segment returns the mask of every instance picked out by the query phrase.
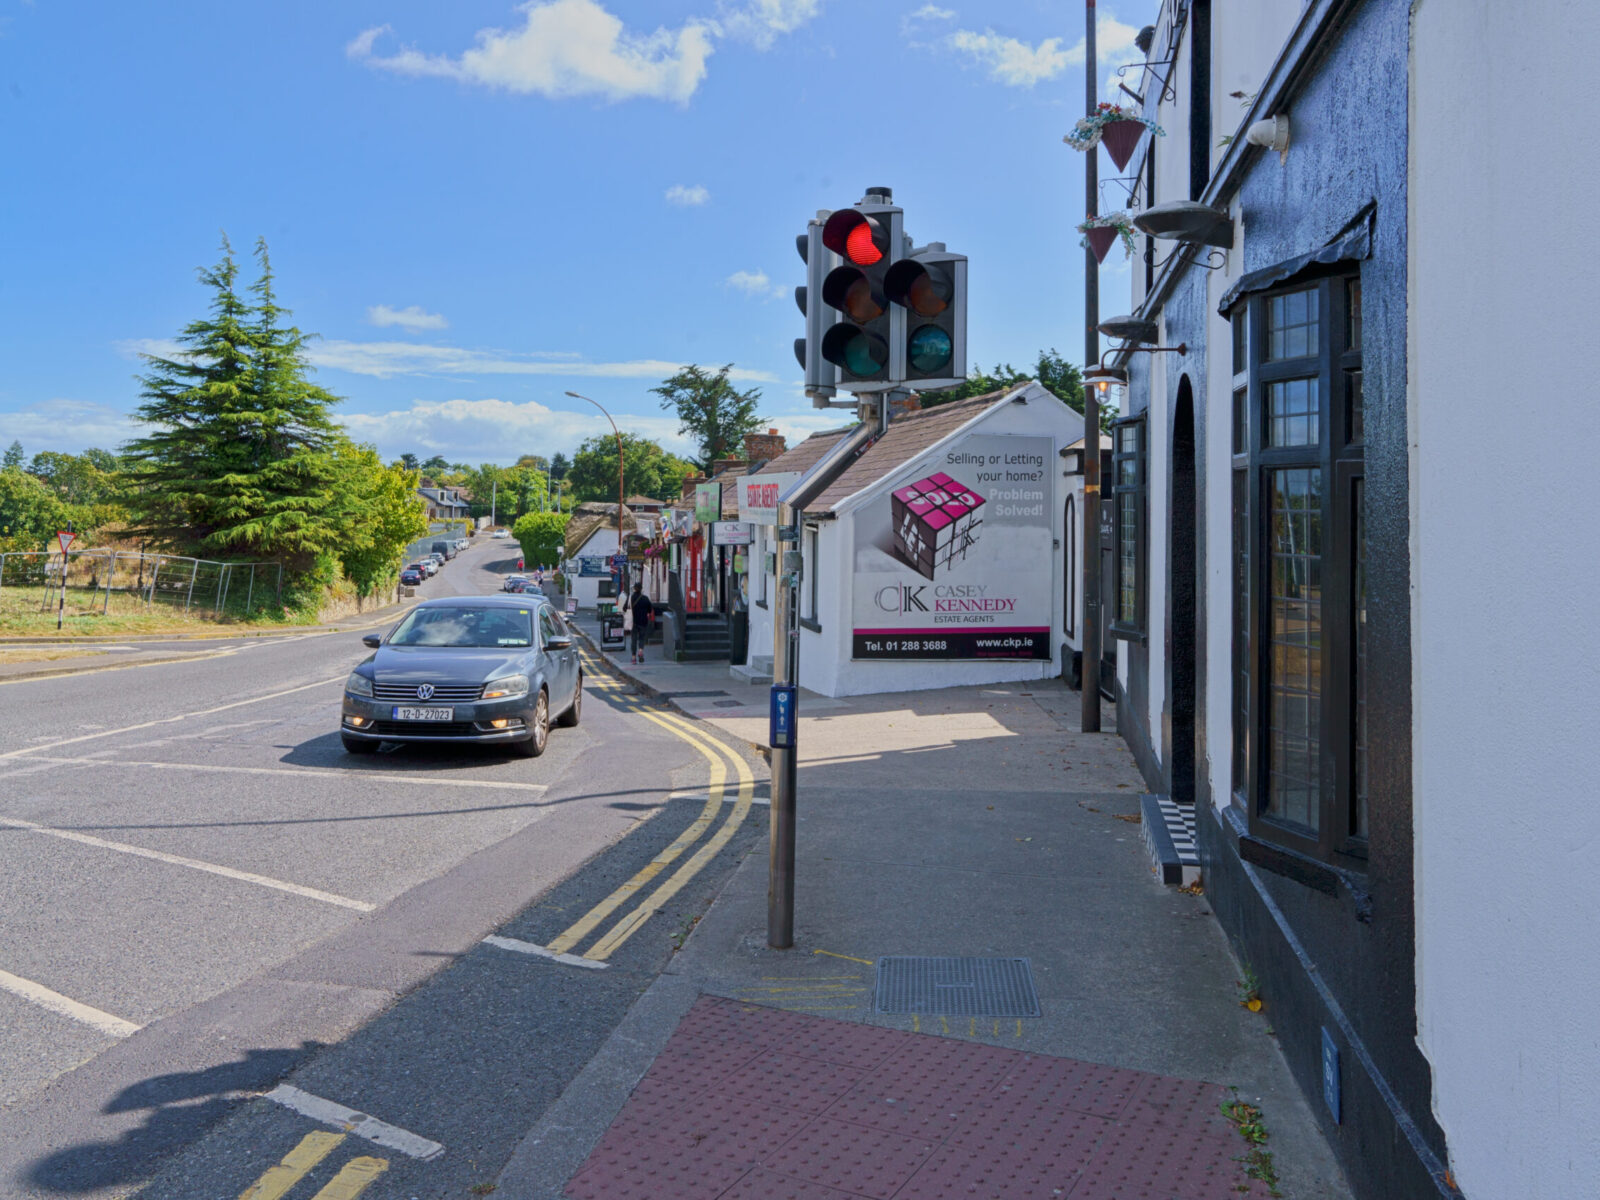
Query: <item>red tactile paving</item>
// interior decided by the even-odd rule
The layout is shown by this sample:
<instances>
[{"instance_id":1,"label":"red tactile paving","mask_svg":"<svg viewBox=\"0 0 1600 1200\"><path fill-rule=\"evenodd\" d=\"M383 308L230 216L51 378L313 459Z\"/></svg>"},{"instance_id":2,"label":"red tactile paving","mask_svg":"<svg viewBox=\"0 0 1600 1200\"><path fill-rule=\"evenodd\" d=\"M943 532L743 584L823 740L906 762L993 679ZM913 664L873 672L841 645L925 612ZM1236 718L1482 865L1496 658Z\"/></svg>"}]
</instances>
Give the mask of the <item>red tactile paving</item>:
<instances>
[{"instance_id":1,"label":"red tactile paving","mask_svg":"<svg viewBox=\"0 0 1600 1200\"><path fill-rule=\"evenodd\" d=\"M1229 1093L1216 1085L1033 1054L952 1038L912 1034L703 996L686 1017L565 1193L574 1200L1033 1200L1229 1200L1270 1194L1244 1174L1245 1142L1219 1112Z\"/></svg>"}]
</instances>

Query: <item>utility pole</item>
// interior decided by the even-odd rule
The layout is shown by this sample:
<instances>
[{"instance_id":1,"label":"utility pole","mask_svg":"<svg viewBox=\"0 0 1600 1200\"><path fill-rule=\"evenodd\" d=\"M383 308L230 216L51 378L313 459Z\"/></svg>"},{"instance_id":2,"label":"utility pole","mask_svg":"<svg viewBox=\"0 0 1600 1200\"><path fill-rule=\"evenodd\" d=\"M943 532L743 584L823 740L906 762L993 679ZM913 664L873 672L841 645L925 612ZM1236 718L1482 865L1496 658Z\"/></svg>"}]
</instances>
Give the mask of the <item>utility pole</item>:
<instances>
[{"instance_id":1,"label":"utility pole","mask_svg":"<svg viewBox=\"0 0 1600 1200\"><path fill-rule=\"evenodd\" d=\"M616 524L618 539L618 557L625 563L623 540L623 500L625 495L624 484L624 457L623 444L618 428L607 410L591 398L569 390L565 394L570 397L585 400L600 410L612 426L617 445L619 461L618 499ZM626 599L627 576L625 567L619 566L618 570L619 590L618 603L619 611Z\"/></svg>"},{"instance_id":2,"label":"utility pole","mask_svg":"<svg viewBox=\"0 0 1600 1200\"><path fill-rule=\"evenodd\" d=\"M1097 388L1084 385L1084 410L1083 601L1081 727L1083 732L1101 731L1100 690L1101 634L1100 459L1100 419ZM1098 264L1092 249L1085 249L1085 344L1084 369L1098 365ZM1086 115L1096 112L1097 94L1096 15L1095 0L1086 0ZM1086 213L1098 212L1097 151L1092 148L1085 157Z\"/></svg>"},{"instance_id":3,"label":"utility pole","mask_svg":"<svg viewBox=\"0 0 1600 1200\"><path fill-rule=\"evenodd\" d=\"M491 527L497 525L497 479L492 481L491 520Z\"/></svg>"}]
</instances>

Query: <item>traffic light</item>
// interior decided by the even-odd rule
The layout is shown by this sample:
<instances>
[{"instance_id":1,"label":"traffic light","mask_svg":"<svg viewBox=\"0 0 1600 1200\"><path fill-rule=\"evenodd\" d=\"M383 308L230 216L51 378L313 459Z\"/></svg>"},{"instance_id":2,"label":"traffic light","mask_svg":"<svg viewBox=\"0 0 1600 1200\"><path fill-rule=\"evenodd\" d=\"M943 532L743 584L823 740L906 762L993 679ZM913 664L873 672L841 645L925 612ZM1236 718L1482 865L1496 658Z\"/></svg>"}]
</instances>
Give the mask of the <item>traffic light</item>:
<instances>
[{"instance_id":1,"label":"traffic light","mask_svg":"<svg viewBox=\"0 0 1600 1200\"><path fill-rule=\"evenodd\" d=\"M932 243L895 262L886 273L884 284L888 301L904 313L902 329L904 369L899 379L919 390L958 385L966 381L965 353L967 257L947 252L943 243Z\"/></svg>"},{"instance_id":2,"label":"traffic light","mask_svg":"<svg viewBox=\"0 0 1600 1200\"><path fill-rule=\"evenodd\" d=\"M805 321L805 336L794 340L795 355L804 372L804 387L806 394L825 407L827 400L837 393L838 369L821 355L821 343L837 316L821 302L822 285L827 273L837 260L823 245L822 236L825 220L830 214L823 212L808 223L807 232L796 237L796 247L801 259L806 265L806 284L795 289L794 298Z\"/></svg>"},{"instance_id":3,"label":"traffic light","mask_svg":"<svg viewBox=\"0 0 1600 1200\"><path fill-rule=\"evenodd\" d=\"M822 246L840 260L822 277L821 300L834 313L831 325L823 331L820 343L821 357L837 370L838 386L856 393L895 388L904 373L903 313L890 304L886 276L904 252L901 209L892 204L889 188L869 189L865 198L855 206L833 212L822 225Z\"/></svg>"}]
</instances>

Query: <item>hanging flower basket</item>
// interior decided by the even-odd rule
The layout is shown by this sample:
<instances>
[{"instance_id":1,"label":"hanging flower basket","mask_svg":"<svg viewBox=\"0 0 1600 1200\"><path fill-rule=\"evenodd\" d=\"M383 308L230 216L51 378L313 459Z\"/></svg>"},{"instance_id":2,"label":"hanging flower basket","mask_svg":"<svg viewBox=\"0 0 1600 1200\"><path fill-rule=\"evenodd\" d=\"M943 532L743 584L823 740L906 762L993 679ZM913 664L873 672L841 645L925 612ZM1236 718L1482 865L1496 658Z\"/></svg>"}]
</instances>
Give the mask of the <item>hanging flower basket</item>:
<instances>
[{"instance_id":1,"label":"hanging flower basket","mask_svg":"<svg viewBox=\"0 0 1600 1200\"><path fill-rule=\"evenodd\" d=\"M1137 110L1102 101L1094 114L1080 119L1071 132L1063 140L1074 149L1088 152L1103 141L1118 170L1124 169L1147 129L1157 136L1164 136L1164 130Z\"/></svg>"},{"instance_id":2,"label":"hanging flower basket","mask_svg":"<svg viewBox=\"0 0 1600 1200\"><path fill-rule=\"evenodd\" d=\"M1094 251L1097 262L1103 263L1112 246L1120 239L1128 256L1132 256L1135 246L1133 238L1134 232L1131 215L1125 210L1097 217L1093 215L1076 227L1083 236L1079 244Z\"/></svg>"}]
</instances>

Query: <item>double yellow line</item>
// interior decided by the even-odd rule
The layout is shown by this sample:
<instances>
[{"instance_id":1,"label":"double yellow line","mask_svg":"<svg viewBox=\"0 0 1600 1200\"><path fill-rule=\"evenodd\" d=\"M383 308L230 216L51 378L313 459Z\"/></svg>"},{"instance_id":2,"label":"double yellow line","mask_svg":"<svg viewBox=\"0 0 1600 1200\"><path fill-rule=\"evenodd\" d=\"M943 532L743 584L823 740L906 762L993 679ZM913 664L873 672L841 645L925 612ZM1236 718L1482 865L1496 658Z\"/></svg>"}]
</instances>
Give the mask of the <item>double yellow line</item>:
<instances>
[{"instance_id":1,"label":"double yellow line","mask_svg":"<svg viewBox=\"0 0 1600 1200\"><path fill-rule=\"evenodd\" d=\"M754 777L744 758L726 744L676 715L646 709L636 697L616 698L619 705L695 747L706 758L709 769L708 798L699 815L669 846L549 944L548 950L568 954L595 933L613 914L635 900L639 901L594 941L581 957L603 963L710 862L727 845L747 817L753 802ZM640 895L708 833L723 806L727 790L729 762L737 778L737 797L724 823L687 860L639 900ZM585 669L595 670L598 666L585 654Z\"/></svg>"}]
</instances>

